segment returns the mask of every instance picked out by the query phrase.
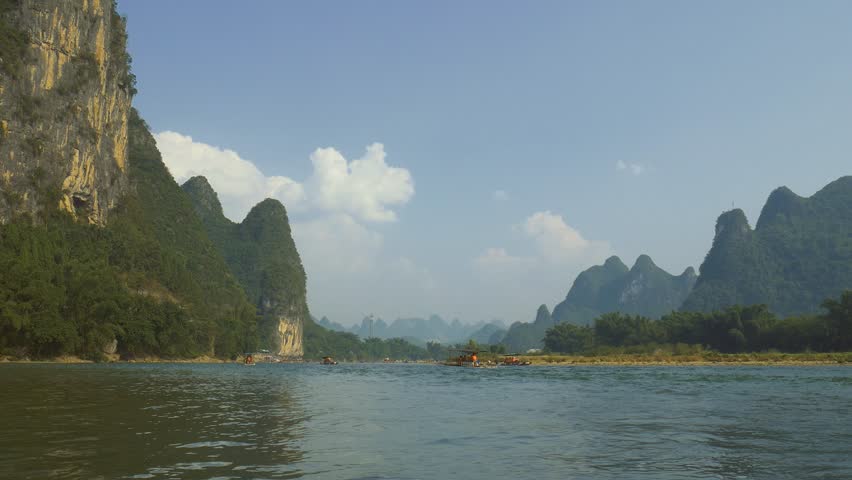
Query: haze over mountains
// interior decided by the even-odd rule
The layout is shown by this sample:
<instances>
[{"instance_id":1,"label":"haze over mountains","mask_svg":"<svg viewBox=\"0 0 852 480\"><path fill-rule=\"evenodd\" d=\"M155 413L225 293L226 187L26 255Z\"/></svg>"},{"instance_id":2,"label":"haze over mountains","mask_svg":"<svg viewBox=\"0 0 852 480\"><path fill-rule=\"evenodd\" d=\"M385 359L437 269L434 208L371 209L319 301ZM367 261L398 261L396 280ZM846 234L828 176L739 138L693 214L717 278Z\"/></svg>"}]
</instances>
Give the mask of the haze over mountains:
<instances>
[{"instance_id":1,"label":"haze over mountains","mask_svg":"<svg viewBox=\"0 0 852 480\"><path fill-rule=\"evenodd\" d=\"M469 324L463 323L457 319L448 322L438 315L432 315L428 318L404 318L396 319L389 323L380 318L365 317L360 324L354 325L348 328L325 317L319 320L318 324L326 328L337 331L353 333L363 338L368 338L372 337L385 339L396 338L403 338L408 339L418 344L424 344L429 341L445 343L458 342L463 342L472 338L481 343L497 343L489 341L495 333L505 332L505 325L498 321Z\"/></svg>"}]
</instances>

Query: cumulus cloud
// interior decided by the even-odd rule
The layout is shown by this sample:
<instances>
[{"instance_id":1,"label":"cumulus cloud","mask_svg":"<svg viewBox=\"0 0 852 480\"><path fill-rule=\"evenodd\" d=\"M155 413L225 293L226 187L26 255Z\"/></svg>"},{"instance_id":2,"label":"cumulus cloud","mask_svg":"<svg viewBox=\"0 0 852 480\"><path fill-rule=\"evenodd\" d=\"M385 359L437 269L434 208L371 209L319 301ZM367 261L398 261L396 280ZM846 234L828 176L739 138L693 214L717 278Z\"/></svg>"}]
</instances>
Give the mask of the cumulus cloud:
<instances>
[{"instance_id":1,"label":"cumulus cloud","mask_svg":"<svg viewBox=\"0 0 852 480\"><path fill-rule=\"evenodd\" d=\"M511 267L536 265L541 266L558 266L591 264L607 257L611 250L607 242L589 240L583 237L578 230L568 225L562 216L549 211L534 212L521 225L514 227L532 242L534 254L526 256L517 256L509 254L504 248L488 248L473 260L476 265L482 267Z\"/></svg>"},{"instance_id":2,"label":"cumulus cloud","mask_svg":"<svg viewBox=\"0 0 852 480\"><path fill-rule=\"evenodd\" d=\"M305 202L305 191L302 185L286 177L274 176L267 177L252 163L243 159L233 150L223 149L195 141L190 137L176 132L166 131L154 135L156 141L164 162L178 183L182 183L193 176L204 175L219 194L225 213L239 221L252 206L267 197L279 199L289 208L298 208Z\"/></svg>"},{"instance_id":3,"label":"cumulus cloud","mask_svg":"<svg viewBox=\"0 0 852 480\"><path fill-rule=\"evenodd\" d=\"M567 224L561 215L555 214L549 211L535 212L525 220L521 227L526 236L533 239L540 255L550 261L557 262L572 261L593 254L602 249L608 249L608 245L603 242L595 242L585 239L578 231Z\"/></svg>"},{"instance_id":4,"label":"cumulus cloud","mask_svg":"<svg viewBox=\"0 0 852 480\"><path fill-rule=\"evenodd\" d=\"M386 155L383 144L373 143L367 147L363 157L349 162L334 148L321 148L314 151L310 158L315 171L308 183L314 202L322 209L333 211L343 211L360 217L368 221L383 222L396 220L396 214L388 207L405 204L415 192L411 175L406 169L387 166L385 159Z\"/></svg>"},{"instance_id":5,"label":"cumulus cloud","mask_svg":"<svg viewBox=\"0 0 852 480\"><path fill-rule=\"evenodd\" d=\"M628 171L634 175L637 176L643 173L644 169L642 165L634 163L627 163L619 159L616 163L616 169L619 171Z\"/></svg>"},{"instance_id":6,"label":"cumulus cloud","mask_svg":"<svg viewBox=\"0 0 852 480\"><path fill-rule=\"evenodd\" d=\"M236 152L199 142L177 132L166 131L154 135L165 163L179 184L196 174L205 176L220 196L226 215L239 222L253 205L267 197L279 199L291 210L312 209L330 213L344 213L369 222L385 222L397 220L393 208L406 204L414 194L413 178L407 169L388 166L383 144L377 143L369 145L361 158L348 161L334 148L318 148L310 156L314 171L306 181L300 182L284 176L266 176L251 162L240 157Z\"/></svg>"},{"instance_id":7,"label":"cumulus cloud","mask_svg":"<svg viewBox=\"0 0 852 480\"><path fill-rule=\"evenodd\" d=\"M493 200L500 202L500 201L504 201L508 200L509 196L507 192L503 190L497 190L493 192L492 196Z\"/></svg>"}]
</instances>

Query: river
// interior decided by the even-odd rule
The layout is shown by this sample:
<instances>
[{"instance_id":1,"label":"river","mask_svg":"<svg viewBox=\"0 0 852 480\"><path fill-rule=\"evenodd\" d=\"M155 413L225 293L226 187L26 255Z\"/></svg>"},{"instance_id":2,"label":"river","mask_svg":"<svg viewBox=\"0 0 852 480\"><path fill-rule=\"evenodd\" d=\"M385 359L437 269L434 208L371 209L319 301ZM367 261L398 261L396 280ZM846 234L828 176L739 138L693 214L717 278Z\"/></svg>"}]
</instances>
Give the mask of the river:
<instances>
[{"instance_id":1,"label":"river","mask_svg":"<svg viewBox=\"0 0 852 480\"><path fill-rule=\"evenodd\" d=\"M534 479L852 478L852 368L842 366L766 367L729 366L709 367L504 367L493 369L468 369L412 364L260 364L251 368L236 364L120 364L110 365L0 364L0 478L17 479L184 479L313 478L344 479Z\"/></svg>"}]
</instances>

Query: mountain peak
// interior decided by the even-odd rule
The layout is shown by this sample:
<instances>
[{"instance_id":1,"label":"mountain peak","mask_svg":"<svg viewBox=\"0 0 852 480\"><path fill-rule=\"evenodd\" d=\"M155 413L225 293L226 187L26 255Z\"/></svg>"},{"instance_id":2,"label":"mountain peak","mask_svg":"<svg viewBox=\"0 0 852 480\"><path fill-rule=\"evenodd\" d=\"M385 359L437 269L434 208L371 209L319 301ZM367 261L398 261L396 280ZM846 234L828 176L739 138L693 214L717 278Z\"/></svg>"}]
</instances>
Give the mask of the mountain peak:
<instances>
[{"instance_id":1,"label":"mountain peak","mask_svg":"<svg viewBox=\"0 0 852 480\"><path fill-rule=\"evenodd\" d=\"M757 221L756 228L759 229L770 223L778 221L786 222L791 217L801 214L803 205L807 199L801 197L792 192L787 186L783 186L776 189L771 193L766 202Z\"/></svg>"},{"instance_id":2,"label":"mountain peak","mask_svg":"<svg viewBox=\"0 0 852 480\"><path fill-rule=\"evenodd\" d=\"M620 270L627 270L627 266L623 262L618 256L613 255L606 259L603 266L610 268L616 267Z\"/></svg>"},{"instance_id":3,"label":"mountain peak","mask_svg":"<svg viewBox=\"0 0 852 480\"><path fill-rule=\"evenodd\" d=\"M737 236L747 234L751 229L745 214L742 210L737 208L723 213L718 217L715 234L717 238L723 235L727 237L732 236Z\"/></svg>"},{"instance_id":4,"label":"mountain peak","mask_svg":"<svg viewBox=\"0 0 852 480\"><path fill-rule=\"evenodd\" d=\"M287 217L286 209L280 201L270 198L266 198L254 206L250 211L246 218L254 216L266 216L271 215L283 217L285 220Z\"/></svg>"},{"instance_id":5,"label":"mountain peak","mask_svg":"<svg viewBox=\"0 0 852 480\"><path fill-rule=\"evenodd\" d=\"M535 324L548 324L548 325L553 323L552 319L551 314L548 308L545 304L541 304L537 311L536 317L534 321Z\"/></svg>"},{"instance_id":6,"label":"mountain peak","mask_svg":"<svg viewBox=\"0 0 852 480\"><path fill-rule=\"evenodd\" d=\"M637 259L634 265L631 270L638 271L645 271L654 269L658 268L651 258L651 257L645 254L641 254Z\"/></svg>"},{"instance_id":7,"label":"mountain peak","mask_svg":"<svg viewBox=\"0 0 852 480\"><path fill-rule=\"evenodd\" d=\"M221 204L217 194L208 181L205 176L194 176L185 182L181 187L192 199L196 212L203 218L208 218L211 214L215 215L224 216Z\"/></svg>"}]
</instances>

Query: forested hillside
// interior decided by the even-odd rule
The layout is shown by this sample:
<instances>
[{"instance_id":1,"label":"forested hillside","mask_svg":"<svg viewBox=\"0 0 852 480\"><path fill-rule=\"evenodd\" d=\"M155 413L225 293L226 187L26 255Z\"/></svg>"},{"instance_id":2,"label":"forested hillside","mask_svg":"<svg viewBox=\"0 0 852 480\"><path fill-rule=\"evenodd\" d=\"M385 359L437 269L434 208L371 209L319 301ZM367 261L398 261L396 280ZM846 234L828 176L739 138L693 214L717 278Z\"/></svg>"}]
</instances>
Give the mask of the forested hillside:
<instances>
[{"instance_id":1,"label":"forested hillside","mask_svg":"<svg viewBox=\"0 0 852 480\"><path fill-rule=\"evenodd\" d=\"M815 313L825 298L836 297L845 289L852 288L852 177L846 176L831 183L809 198L799 197L784 186L770 194L753 231L741 209L722 214L717 221L714 243L700 268L700 276L693 291L682 306L686 310L710 311L738 304L766 304L772 312L782 316Z\"/></svg>"},{"instance_id":2,"label":"forested hillside","mask_svg":"<svg viewBox=\"0 0 852 480\"><path fill-rule=\"evenodd\" d=\"M182 186L192 200L196 212L201 219L208 235L218 248L248 296L258 309L261 345L287 357L300 357L303 352L303 323L309 314L306 299L306 276L292 236L285 207L277 200L267 199L254 206L242 223L234 223L225 217L217 195L204 177L193 177Z\"/></svg>"},{"instance_id":3,"label":"forested hillside","mask_svg":"<svg viewBox=\"0 0 852 480\"><path fill-rule=\"evenodd\" d=\"M145 356L184 357L202 355L231 357L256 346L255 311L205 232L190 203L166 169L147 126L134 110L129 117L129 178L132 192L122 197L106 227L84 224L54 207L60 186L34 181L46 201L37 219L25 213L0 228L0 295L0 347L6 355L37 358L69 354L98 359L114 351L126 358Z\"/></svg>"},{"instance_id":4,"label":"forested hillside","mask_svg":"<svg viewBox=\"0 0 852 480\"><path fill-rule=\"evenodd\" d=\"M630 270L617 256L610 257L603 265L589 268L578 276L568 293L564 301L554 307L553 318L556 323L571 323L579 325L587 324L602 313L613 312L620 312L651 317L658 317L679 308L691 290L696 280L696 276L692 267L688 268L679 276L672 275L655 265L648 255L640 255Z\"/></svg>"}]
</instances>

